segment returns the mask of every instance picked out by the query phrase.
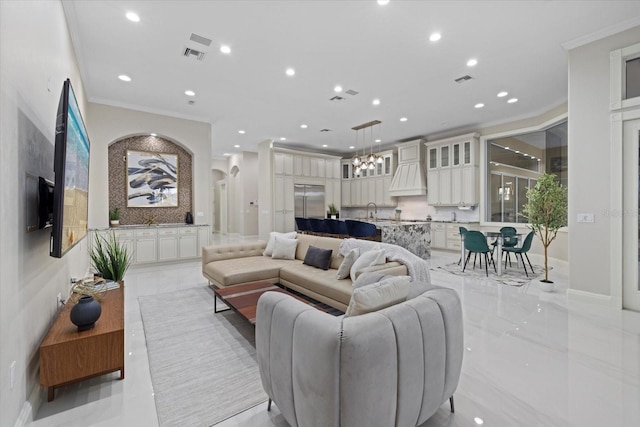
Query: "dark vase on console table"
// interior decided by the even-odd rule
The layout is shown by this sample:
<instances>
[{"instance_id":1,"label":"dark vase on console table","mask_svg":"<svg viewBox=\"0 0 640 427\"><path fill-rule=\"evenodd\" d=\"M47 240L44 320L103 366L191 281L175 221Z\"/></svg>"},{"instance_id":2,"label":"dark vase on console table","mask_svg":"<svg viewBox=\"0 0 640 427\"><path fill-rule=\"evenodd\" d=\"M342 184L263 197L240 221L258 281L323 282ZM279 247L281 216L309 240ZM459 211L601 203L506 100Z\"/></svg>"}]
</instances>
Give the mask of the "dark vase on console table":
<instances>
[{"instance_id":1,"label":"dark vase on console table","mask_svg":"<svg viewBox=\"0 0 640 427\"><path fill-rule=\"evenodd\" d=\"M190 211L186 213L185 223L188 224L193 224L193 217Z\"/></svg>"},{"instance_id":2,"label":"dark vase on console table","mask_svg":"<svg viewBox=\"0 0 640 427\"><path fill-rule=\"evenodd\" d=\"M93 328L96 322L100 316L102 311L100 303L91 296L82 296L78 301L78 303L71 309L70 316L70 320L78 327L78 331L84 331Z\"/></svg>"}]
</instances>

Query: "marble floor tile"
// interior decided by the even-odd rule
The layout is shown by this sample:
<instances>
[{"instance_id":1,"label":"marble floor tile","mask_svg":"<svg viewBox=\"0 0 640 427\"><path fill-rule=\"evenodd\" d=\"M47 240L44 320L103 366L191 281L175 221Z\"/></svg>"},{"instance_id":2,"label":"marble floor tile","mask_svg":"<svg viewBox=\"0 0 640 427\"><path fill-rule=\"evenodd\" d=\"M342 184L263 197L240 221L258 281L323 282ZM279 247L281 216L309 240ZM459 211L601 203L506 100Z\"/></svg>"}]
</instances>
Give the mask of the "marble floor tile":
<instances>
[{"instance_id":1,"label":"marble floor tile","mask_svg":"<svg viewBox=\"0 0 640 427\"><path fill-rule=\"evenodd\" d=\"M457 290L462 300L465 336L465 353L460 381L455 397L456 412L452 415L446 403L423 426L567 426L640 426L640 313L612 310L587 304L567 302L568 273L564 265L554 265L552 277L558 286L557 292L545 293L533 282L521 287L506 286L482 279L454 275L441 270L431 271L432 283ZM132 268L125 277L126 379L119 382L115 373L59 389L53 402L44 401L34 416L33 426L158 426L143 328L137 297L206 285L199 261ZM276 406L268 413L264 403L220 423L217 427L287 427ZM459 253L434 250L430 261L432 268L458 261ZM256 239L245 237L213 235L215 245Z\"/></svg>"}]
</instances>

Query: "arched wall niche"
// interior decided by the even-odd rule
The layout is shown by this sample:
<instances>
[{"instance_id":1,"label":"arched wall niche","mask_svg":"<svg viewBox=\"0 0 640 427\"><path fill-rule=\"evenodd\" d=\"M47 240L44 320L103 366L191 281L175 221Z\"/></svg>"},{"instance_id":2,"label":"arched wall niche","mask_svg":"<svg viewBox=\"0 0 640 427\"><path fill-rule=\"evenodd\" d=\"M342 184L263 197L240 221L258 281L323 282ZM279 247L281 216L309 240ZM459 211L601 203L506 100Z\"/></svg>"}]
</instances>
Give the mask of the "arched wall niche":
<instances>
[{"instance_id":1,"label":"arched wall niche","mask_svg":"<svg viewBox=\"0 0 640 427\"><path fill-rule=\"evenodd\" d=\"M129 225L144 224L150 221L158 224L171 223L185 223L186 212L193 212L193 178L192 153L180 143L165 137L146 135L125 136L111 143L108 148L109 203L109 210L120 207L120 225ZM173 154L178 156L178 207L127 207L127 172L126 155L128 150L155 153Z\"/></svg>"}]
</instances>

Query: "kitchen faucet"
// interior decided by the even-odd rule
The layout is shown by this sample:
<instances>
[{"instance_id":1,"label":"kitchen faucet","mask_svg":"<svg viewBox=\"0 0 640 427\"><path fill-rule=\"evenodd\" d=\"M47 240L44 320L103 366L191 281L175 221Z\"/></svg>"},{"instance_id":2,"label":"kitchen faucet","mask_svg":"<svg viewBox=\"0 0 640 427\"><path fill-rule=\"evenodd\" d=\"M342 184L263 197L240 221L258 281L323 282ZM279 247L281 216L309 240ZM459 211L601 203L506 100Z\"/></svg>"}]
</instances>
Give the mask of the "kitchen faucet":
<instances>
[{"instance_id":1,"label":"kitchen faucet","mask_svg":"<svg viewBox=\"0 0 640 427\"><path fill-rule=\"evenodd\" d=\"M369 202L366 207L367 211L366 212L366 217L369 218L373 218L373 213L371 214L369 214L369 205L373 205L374 207L374 212L376 215L376 220L377 218L377 205L373 202Z\"/></svg>"}]
</instances>

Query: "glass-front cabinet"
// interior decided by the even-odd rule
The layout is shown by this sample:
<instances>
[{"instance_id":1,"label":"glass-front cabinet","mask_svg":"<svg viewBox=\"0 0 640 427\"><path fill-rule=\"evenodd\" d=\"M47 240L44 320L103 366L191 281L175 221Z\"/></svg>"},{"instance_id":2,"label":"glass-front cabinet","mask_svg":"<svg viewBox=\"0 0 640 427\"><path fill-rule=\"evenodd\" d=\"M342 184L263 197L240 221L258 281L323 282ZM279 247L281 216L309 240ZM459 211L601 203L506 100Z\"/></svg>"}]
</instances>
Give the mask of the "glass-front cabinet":
<instances>
[{"instance_id":1,"label":"glass-front cabinet","mask_svg":"<svg viewBox=\"0 0 640 427\"><path fill-rule=\"evenodd\" d=\"M428 192L427 196L429 204L444 206L473 206L478 204L479 169L477 163L479 144L478 134L474 133L425 143L427 150L427 180Z\"/></svg>"}]
</instances>

